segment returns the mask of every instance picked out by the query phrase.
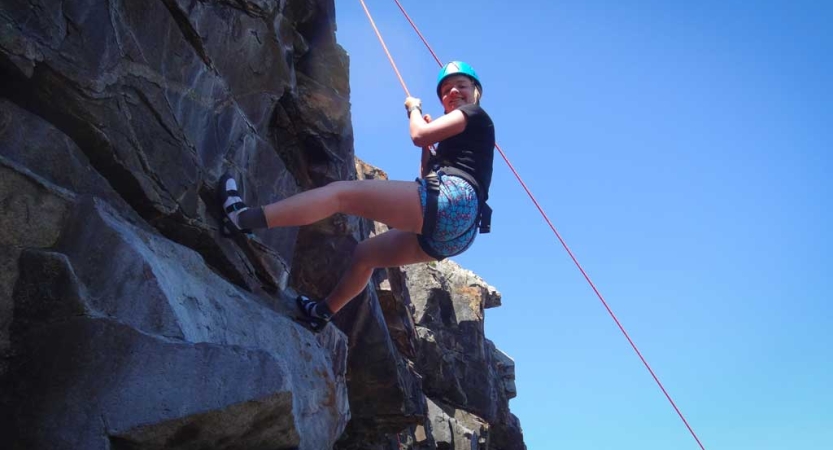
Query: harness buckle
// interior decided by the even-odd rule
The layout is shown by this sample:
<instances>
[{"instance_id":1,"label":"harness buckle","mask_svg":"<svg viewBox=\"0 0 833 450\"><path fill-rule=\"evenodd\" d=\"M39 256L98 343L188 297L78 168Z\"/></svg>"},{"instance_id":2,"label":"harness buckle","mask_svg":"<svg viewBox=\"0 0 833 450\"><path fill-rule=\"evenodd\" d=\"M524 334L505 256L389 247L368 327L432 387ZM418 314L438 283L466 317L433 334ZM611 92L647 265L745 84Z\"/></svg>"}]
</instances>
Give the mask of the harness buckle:
<instances>
[{"instance_id":1,"label":"harness buckle","mask_svg":"<svg viewBox=\"0 0 833 450\"><path fill-rule=\"evenodd\" d=\"M491 230L491 224L492 210L487 203L483 202L480 209L479 222L479 234L488 234Z\"/></svg>"}]
</instances>

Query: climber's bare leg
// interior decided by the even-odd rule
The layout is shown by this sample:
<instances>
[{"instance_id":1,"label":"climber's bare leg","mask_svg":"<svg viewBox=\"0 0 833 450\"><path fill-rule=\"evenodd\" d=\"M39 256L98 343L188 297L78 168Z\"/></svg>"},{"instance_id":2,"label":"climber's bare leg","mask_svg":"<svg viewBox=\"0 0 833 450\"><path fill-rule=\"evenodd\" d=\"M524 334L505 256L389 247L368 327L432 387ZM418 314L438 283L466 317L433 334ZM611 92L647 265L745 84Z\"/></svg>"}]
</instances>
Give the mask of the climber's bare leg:
<instances>
[{"instance_id":1,"label":"climber's bare leg","mask_svg":"<svg viewBox=\"0 0 833 450\"><path fill-rule=\"evenodd\" d=\"M398 230L391 230L359 243L353 253L349 268L342 276L337 286L326 299L329 308L334 314L338 311L365 288L375 268L400 266L436 260L424 252L419 245L416 234Z\"/></svg>"},{"instance_id":2,"label":"climber's bare leg","mask_svg":"<svg viewBox=\"0 0 833 450\"><path fill-rule=\"evenodd\" d=\"M322 187L307 191L263 207L269 228L278 227L307 225L328 217L338 212L357 216L384 223L393 228L414 233L420 232L422 228L422 209L418 193L419 185L414 182L379 180L358 180L354 181L337 181Z\"/></svg>"}]
</instances>

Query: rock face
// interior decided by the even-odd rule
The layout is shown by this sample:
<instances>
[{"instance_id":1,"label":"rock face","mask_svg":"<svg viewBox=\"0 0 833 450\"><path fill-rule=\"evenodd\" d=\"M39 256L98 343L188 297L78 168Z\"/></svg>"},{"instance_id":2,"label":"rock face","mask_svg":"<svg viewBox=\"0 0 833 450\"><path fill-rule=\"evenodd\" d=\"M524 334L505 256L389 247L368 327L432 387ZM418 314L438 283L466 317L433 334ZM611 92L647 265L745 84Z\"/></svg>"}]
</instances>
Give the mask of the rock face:
<instances>
[{"instance_id":1,"label":"rock face","mask_svg":"<svg viewBox=\"0 0 833 450\"><path fill-rule=\"evenodd\" d=\"M476 276L449 262L377 271L371 284L322 332L315 335L293 321L295 291L322 296L336 283L355 244L385 229L379 224L339 215L307 227L257 231L255 238L220 236L216 182L227 169L237 174L246 202L262 205L335 180L385 177L382 171L355 161L349 105L348 57L335 40L334 4L331 0L100 1L4 0L0 3L0 248L0 434L12 449L454 449L525 449L518 420L509 412L508 400L514 396L514 363L483 336L484 309L500 305L500 295Z\"/></svg>"}]
</instances>

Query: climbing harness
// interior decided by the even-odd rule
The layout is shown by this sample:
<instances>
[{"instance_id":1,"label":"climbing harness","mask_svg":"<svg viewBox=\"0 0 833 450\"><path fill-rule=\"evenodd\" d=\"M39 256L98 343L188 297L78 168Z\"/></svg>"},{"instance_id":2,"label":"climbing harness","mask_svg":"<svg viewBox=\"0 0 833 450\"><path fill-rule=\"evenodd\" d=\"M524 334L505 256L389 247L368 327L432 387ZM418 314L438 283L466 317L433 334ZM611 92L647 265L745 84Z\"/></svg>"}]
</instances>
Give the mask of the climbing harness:
<instances>
[{"instance_id":1,"label":"climbing harness","mask_svg":"<svg viewBox=\"0 0 833 450\"><path fill-rule=\"evenodd\" d=\"M423 220L422 235L430 237L434 235L437 223L438 200L440 192L440 184L437 172L432 171L424 177L426 188L426 208ZM415 181L419 181L418 177Z\"/></svg>"},{"instance_id":2,"label":"climbing harness","mask_svg":"<svg viewBox=\"0 0 833 450\"><path fill-rule=\"evenodd\" d=\"M500 146L496 144L495 147L519 182L570 257L627 340L671 405L701 449L705 450L704 446L648 363L599 291L542 208L507 157ZM362 5L367 16L407 96L411 96L408 89L366 5L364 0L359 0ZM442 67L443 64L398 0L393 0L422 41L437 63Z\"/></svg>"},{"instance_id":3,"label":"climbing harness","mask_svg":"<svg viewBox=\"0 0 833 450\"><path fill-rule=\"evenodd\" d=\"M421 234L430 237L434 235L437 223L438 204L440 192L440 185L439 176L444 172L432 170L424 177L426 189L426 207ZM478 209L477 218L472 227L478 227L479 234L488 234L491 230L491 220L492 210L483 199L484 195L478 191ZM417 182L421 178L416 178Z\"/></svg>"}]
</instances>

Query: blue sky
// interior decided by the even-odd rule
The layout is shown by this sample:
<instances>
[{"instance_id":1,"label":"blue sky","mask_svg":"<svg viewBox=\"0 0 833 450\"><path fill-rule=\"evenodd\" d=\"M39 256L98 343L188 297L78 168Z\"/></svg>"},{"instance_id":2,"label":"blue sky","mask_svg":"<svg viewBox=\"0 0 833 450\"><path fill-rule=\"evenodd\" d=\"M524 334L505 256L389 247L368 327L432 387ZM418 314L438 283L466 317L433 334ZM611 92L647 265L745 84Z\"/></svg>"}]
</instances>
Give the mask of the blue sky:
<instances>
[{"instance_id":1,"label":"blue sky","mask_svg":"<svg viewBox=\"0 0 833 450\"><path fill-rule=\"evenodd\" d=\"M483 105L495 121L499 143L647 359L708 450L833 449L833 246L830 238L833 179L833 3L820 1L699 1L538 1L517 3L473 1L401 1L442 60L461 59L473 64L484 84ZM529 449L695 450L699 448L498 154L492 186L493 230L455 261L477 273L503 293L503 307L487 311L486 334L516 362L518 396L510 406L520 418ZM392 180L416 177L420 151L409 143L401 88L358 1L337 1L338 40L351 57L351 104L357 156L387 171ZM423 98L425 112L442 114L434 93L438 66L392 1L367 2L413 96Z\"/></svg>"}]
</instances>

